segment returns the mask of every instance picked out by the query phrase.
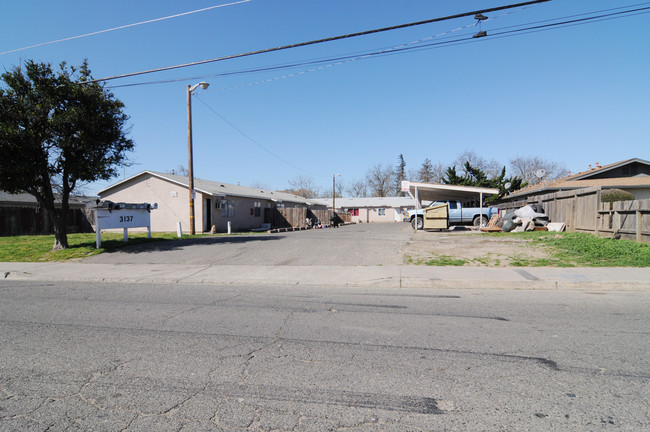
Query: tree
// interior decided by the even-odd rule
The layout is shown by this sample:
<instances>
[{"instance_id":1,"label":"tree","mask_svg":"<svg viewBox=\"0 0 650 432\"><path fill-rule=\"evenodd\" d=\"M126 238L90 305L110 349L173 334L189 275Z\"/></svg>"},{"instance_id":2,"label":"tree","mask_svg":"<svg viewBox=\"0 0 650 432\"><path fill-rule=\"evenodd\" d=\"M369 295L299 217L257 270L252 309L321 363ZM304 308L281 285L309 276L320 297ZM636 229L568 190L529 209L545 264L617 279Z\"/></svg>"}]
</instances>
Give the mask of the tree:
<instances>
[{"instance_id":1,"label":"tree","mask_svg":"<svg viewBox=\"0 0 650 432\"><path fill-rule=\"evenodd\" d=\"M349 185L346 190L349 196L357 198L360 197L367 197L368 193L368 188L367 183L363 180L356 180Z\"/></svg>"},{"instance_id":2,"label":"tree","mask_svg":"<svg viewBox=\"0 0 650 432\"><path fill-rule=\"evenodd\" d=\"M548 160L538 157L527 157L519 156L510 160L510 167L514 174L520 177L526 182L530 184L537 184L542 180L535 174L540 170L544 170L546 179L555 179L567 176L569 172L564 166L559 163Z\"/></svg>"},{"instance_id":3,"label":"tree","mask_svg":"<svg viewBox=\"0 0 650 432\"><path fill-rule=\"evenodd\" d=\"M320 196L320 189L316 186L314 178L307 176L300 175L293 178L288 181L291 188L286 191L308 199L313 198Z\"/></svg>"},{"instance_id":4,"label":"tree","mask_svg":"<svg viewBox=\"0 0 650 432\"><path fill-rule=\"evenodd\" d=\"M176 169L173 169L167 172L173 175L185 176L189 176L189 171L184 165L180 164L178 164Z\"/></svg>"},{"instance_id":5,"label":"tree","mask_svg":"<svg viewBox=\"0 0 650 432\"><path fill-rule=\"evenodd\" d=\"M431 161L427 158L422 164L420 169L418 172L418 176L417 181L424 183L432 183L434 179L434 172L433 167Z\"/></svg>"},{"instance_id":6,"label":"tree","mask_svg":"<svg viewBox=\"0 0 650 432\"><path fill-rule=\"evenodd\" d=\"M50 64L38 63L30 60L25 63L24 68L18 67L1 75L3 83L0 94L0 187L10 193L28 193L35 197L40 207L45 210L53 226L55 238L53 249L68 248L66 224L70 195L81 183L110 179L118 175L118 168L127 164L126 153L134 148L133 140L127 138L125 128L128 118L123 112L124 104L98 83L85 83L93 78L86 60L78 69L62 62L56 74Z\"/></svg>"},{"instance_id":7,"label":"tree","mask_svg":"<svg viewBox=\"0 0 650 432\"><path fill-rule=\"evenodd\" d=\"M383 197L390 196L392 191L391 184L391 180L394 174L392 168L388 165L385 166L380 164L375 164L368 172L366 176L366 181L371 195L377 197Z\"/></svg>"},{"instance_id":8,"label":"tree","mask_svg":"<svg viewBox=\"0 0 650 432\"><path fill-rule=\"evenodd\" d=\"M406 179L406 164L404 159L403 154L399 154L398 159L398 164L395 169L393 173L394 179L394 195L399 196L401 192L401 182Z\"/></svg>"},{"instance_id":9,"label":"tree","mask_svg":"<svg viewBox=\"0 0 650 432\"><path fill-rule=\"evenodd\" d=\"M463 175L458 174L455 166L448 167L443 180L444 184L490 188L499 189L499 194L490 196L485 199L485 203L491 203L496 201L505 195L505 194L514 190L520 189L526 185L524 181L518 177L512 177L506 178L506 169L504 165L499 175L490 177L482 169L472 166L468 160L463 165Z\"/></svg>"},{"instance_id":10,"label":"tree","mask_svg":"<svg viewBox=\"0 0 650 432\"><path fill-rule=\"evenodd\" d=\"M446 169L444 165L440 162L432 163L430 159L427 158L422 164L420 169L416 172L415 172L413 177L419 182L426 183L441 183Z\"/></svg>"},{"instance_id":11,"label":"tree","mask_svg":"<svg viewBox=\"0 0 650 432\"><path fill-rule=\"evenodd\" d=\"M498 177L503 167L497 161L493 159L489 161L482 157L472 150L465 150L464 152L458 155L454 162L454 165L462 176L469 174L465 170L465 163L469 162L470 166L482 170L489 177Z\"/></svg>"}]
</instances>

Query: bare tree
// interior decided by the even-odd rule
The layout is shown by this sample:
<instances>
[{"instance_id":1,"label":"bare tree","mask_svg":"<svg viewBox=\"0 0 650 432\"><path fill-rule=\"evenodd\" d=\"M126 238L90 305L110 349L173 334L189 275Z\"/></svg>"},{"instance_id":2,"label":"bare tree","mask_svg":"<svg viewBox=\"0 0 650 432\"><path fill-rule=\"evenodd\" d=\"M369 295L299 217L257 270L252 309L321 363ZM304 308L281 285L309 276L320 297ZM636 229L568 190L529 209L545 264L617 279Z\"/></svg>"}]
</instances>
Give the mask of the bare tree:
<instances>
[{"instance_id":1,"label":"bare tree","mask_svg":"<svg viewBox=\"0 0 650 432\"><path fill-rule=\"evenodd\" d=\"M569 171L562 164L535 156L527 157L519 156L509 161L512 173L530 184L537 184L542 180L535 174L544 169L545 174L544 179L555 179L567 176Z\"/></svg>"},{"instance_id":2,"label":"bare tree","mask_svg":"<svg viewBox=\"0 0 650 432\"><path fill-rule=\"evenodd\" d=\"M249 187L262 190L266 190L269 191L273 189L270 185L261 181L258 180L251 183Z\"/></svg>"},{"instance_id":3,"label":"bare tree","mask_svg":"<svg viewBox=\"0 0 650 432\"><path fill-rule=\"evenodd\" d=\"M189 176L189 172L187 168L186 168L182 165L178 165L175 169L171 169L171 170L167 172L173 175L185 176Z\"/></svg>"},{"instance_id":4,"label":"bare tree","mask_svg":"<svg viewBox=\"0 0 650 432\"><path fill-rule=\"evenodd\" d=\"M434 170L433 165L430 159L426 158L422 164L417 174L417 181L424 183L430 183L434 182Z\"/></svg>"},{"instance_id":5,"label":"bare tree","mask_svg":"<svg viewBox=\"0 0 650 432\"><path fill-rule=\"evenodd\" d=\"M363 197L367 197L368 193L368 187L367 183L363 180L356 180L349 185L346 189L347 194L351 197L356 197L354 198Z\"/></svg>"},{"instance_id":6,"label":"bare tree","mask_svg":"<svg viewBox=\"0 0 650 432\"><path fill-rule=\"evenodd\" d=\"M320 189L316 186L314 178L300 175L289 180L288 182L291 188L286 191L296 195L301 196L305 198L315 198L320 196Z\"/></svg>"},{"instance_id":7,"label":"bare tree","mask_svg":"<svg viewBox=\"0 0 650 432\"><path fill-rule=\"evenodd\" d=\"M376 164L367 172L366 179L370 194L376 197L381 197L390 196L393 188L391 186L391 181L394 175L393 170L389 165Z\"/></svg>"},{"instance_id":8,"label":"bare tree","mask_svg":"<svg viewBox=\"0 0 650 432\"><path fill-rule=\"evenodd\" d=\"M399 154L398 159L398 164L395 168L393 173L394 179L393 193L397 196L401 195L401 182L405 180L407 175L406 172L406 163L403 154Z\"/></svg>"},{"instance_id":9,"label":"bare tree","mask_svg":"<svg viewBox=\"0 0 650 432\"><path fill-rule=\"evenodd\" d=\"M345 184L344 182L340 180L336 180L335 184L336 192L336 198L342 198L345 190L346 190ZM321 195L319 195L320 197L325 198L331 198L332 196L332 189L330 188L325 188Z\"/></svg>"},{"instance_id":10,"label":"bare tree","mask_svg":"<svg viewBox=\"0 0 650 432\"><path fill-rule=\"evenodd\" d=\"M453 164L460 176L464 176L468 174L465 168L465 163L468 162L471 167L479 169L486 173L488 178L493 178L498 177L503 169L503 165L493 159L491 160L487 160L472 150L466 150L458 155Z\"/></svg>"}]
</instances>

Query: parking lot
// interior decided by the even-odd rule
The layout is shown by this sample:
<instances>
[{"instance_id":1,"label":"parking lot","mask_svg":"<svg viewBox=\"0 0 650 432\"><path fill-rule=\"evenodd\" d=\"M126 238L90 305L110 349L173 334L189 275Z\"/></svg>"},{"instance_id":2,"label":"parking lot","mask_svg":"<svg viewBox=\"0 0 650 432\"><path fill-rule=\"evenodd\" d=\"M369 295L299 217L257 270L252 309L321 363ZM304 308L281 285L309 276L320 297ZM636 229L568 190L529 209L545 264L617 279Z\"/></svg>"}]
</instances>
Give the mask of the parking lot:
<instances>
[{"instance_id":1,"label":"parking lot","mask_svg":"<svg viewBox=\"0 0 650 432\"><path fill-rule=\"evenodd\" d=\"M445 232L414 232L410 225L405 223L350 224L339 228L317 229L290 232L237 235L202 236L192 239L139 245L87 258L84 262L119 264L182 264L237 265L302 266L316 265L335 266L372 266L416 264L435 256L451 256L468 259L466 265L485 266L506 266L509 261L508 257L524 254L539 257L547 252L529 247L529 242L515 238L505 238L468 230L456 230Z\"/></svg>"}]
</instances>

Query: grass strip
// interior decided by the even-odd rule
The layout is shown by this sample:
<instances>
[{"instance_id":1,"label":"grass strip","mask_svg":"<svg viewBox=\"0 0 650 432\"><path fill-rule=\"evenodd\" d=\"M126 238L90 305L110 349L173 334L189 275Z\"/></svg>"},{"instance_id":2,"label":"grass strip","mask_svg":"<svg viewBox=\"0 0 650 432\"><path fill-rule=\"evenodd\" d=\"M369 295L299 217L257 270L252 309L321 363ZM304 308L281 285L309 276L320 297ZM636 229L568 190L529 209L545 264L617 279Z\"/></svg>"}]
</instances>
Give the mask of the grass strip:
<instances>
[{"instance_id":1,"label":"grass strip","mask_svg":"<svg viewBox=\"0 0 650 432\"><path fill-rule=\"evenodd\" d=\"M123 233L102 233L102 248L96 249L96 237L94 233L78 233L68 234L69 248L63 250L53 251L54 235L39 235L4 237L0 237L0 262L32 262L63 261L80 259L105 252L118 250L124 247L142 243L176 240L191 238L186 235L180 238L174 233L153 233L150 240L145 232L129 233L127 244L123 240ZM206 234L195 236L210 236Z\"/></svg>"}]
</instances>

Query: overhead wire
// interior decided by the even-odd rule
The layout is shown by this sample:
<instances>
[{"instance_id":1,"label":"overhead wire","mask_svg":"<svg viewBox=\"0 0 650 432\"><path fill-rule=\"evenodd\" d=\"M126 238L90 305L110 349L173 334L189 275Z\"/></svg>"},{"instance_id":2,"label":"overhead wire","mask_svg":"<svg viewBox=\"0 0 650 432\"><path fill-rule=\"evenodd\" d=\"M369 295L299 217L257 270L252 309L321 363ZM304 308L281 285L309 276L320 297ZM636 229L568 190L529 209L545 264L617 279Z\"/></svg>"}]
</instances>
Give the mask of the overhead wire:
<instances>
[{"instance_id":1,"label":"overhead wire","mask_svg":"<svg viewBox=\"0 0 650 432\"><path fill-rule=\"evenodd\" d=\"M195 10L172 15L168 16L139 22L120 26L84 34L60 39L41 43L25 47L15 49L3 52L0 52L1 55L17 52L48 45L87 37L123 29L142 25L162 21L207 11L213 9L236 5L253 1L254 0L241 0L229 3L217 5Z\"/></svg>"},{"instance_id":2,"label":"overhead wire","mask_svg":"<svg viewBox=\"0 0 650 432\"><path fill-rule=\"evenodd\" d=\"M264 146L254 139L247 134L238 127L224 117L219 113L212 107L200 98L197 94L192 95L213 113L244 137L251 142L280 161L291 167L301 171L307 174L313 174L291 163L283 158Z\"/></svg>"},{"instance_id":3,"label":"overhead wire","mask_svg":"<svg viewBox=\"0 0 650 432\"><path fill-rule=\"evenodd\" d=\"M94 83L102 81L107 81L141 75L183 68L227 60L274 52L329 42L357 37L389 31L417 26L474 15L481 13L486 13L541 3L547 2L551 0L533 0L525 2L485 9L429 19L425 20L369 30L308 41L269 48L205 60L146 70L85 81L88 83Z\"/></svg>"},{"instance_id":4,"label":"overhead wire","mask_svg":"<svg viewBox=\"0 0 650 432\"><path fill-rule=\"evenodd\" d=\"M215 91L222 91L253 86L265 83L293 77L360 60L364 60L374 57L398 54L408 51L417 51L426 50L448 46L454 46L481 41L486 38L476 39L470 36L432 43L422 44L422 42L436 38L474 26L474 23L419 40L371 52L365 52L330 58L310 60L301 62L261 67L249 69L173 79L133 83L120 85L110 85L106 88L116 88L168 83L198 79L238 75L275 70L288 69L320 64L329 63L322 66L308 70L255 82L220 89ZM601 15L552 23L557 20L622 9L626 7L620 7L567 16L494 29L489 33L489 39L495 39L548 30L555 28L572 26L648 13L650 7L640 8L618 12L612 12ZM522 26L530 26L523 28L495 33L495 31L517 28ZM531 24L539 24L547 23L530 27ZM632 7L642 4L625 6ZM491 20L499 17L492 17Z\"/></svg>"}]
</instances>

